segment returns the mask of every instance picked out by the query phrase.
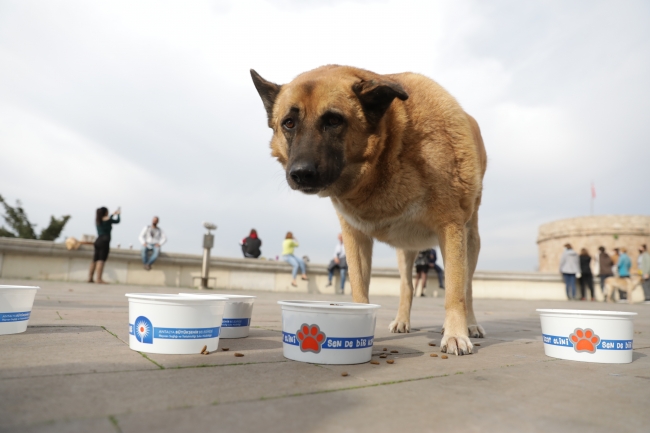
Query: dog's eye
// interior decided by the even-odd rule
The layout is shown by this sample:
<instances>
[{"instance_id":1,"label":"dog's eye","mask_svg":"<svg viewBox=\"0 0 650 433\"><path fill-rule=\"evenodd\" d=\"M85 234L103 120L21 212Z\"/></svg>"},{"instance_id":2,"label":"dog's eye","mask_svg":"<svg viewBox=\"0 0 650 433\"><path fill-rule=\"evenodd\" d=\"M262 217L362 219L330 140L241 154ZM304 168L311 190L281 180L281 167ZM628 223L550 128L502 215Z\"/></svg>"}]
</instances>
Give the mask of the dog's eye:
<instances>
[{"instance_id":1,"label":"dog's eye","mask_svg":"<svg viewBox=\"0 0 650 433\"><path fill-rule=\"evenodd\" d=\"M332 126L338 126L341 122L340 118L336 117L330 117L330 119L328 121L329 125Z\"/></svg>"},{"instance_id":2,"label":"dog's eye","mask_svg":"<svg viewBox=\"0 0 650 433\"><path fill-rule=\"evenodd\" d=\"M291 130L292 129L295 127L295 123L293 119L292 118L288 118L283 122L283 126L287 129Z\"/></svg>"}]
</instances>

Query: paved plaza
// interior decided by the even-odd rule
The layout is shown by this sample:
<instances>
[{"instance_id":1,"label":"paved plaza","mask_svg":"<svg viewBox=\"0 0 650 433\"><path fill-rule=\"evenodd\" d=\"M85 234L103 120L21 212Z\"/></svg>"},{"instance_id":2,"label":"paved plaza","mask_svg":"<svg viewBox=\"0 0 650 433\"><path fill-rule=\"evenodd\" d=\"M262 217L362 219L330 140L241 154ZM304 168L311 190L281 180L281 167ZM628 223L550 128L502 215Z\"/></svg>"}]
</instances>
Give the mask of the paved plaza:
<instances>
[{"instance_id":1,"label":"paved plaza","mask_svg":"<svg viewBox=\"0 0 650 433\"><path fill-rule=\"evenodd\" d=\"M415 331L409 334L390 334L387 329L397 310L397 297L371 297L371 301L383 305L378 314L375 348L399 351L388 358L395 362L344 366L315 365L289 361L282 356L280 308L276 302L282 299L330 300L332 296L245 291L258 297L255 304L250 338L220 341L220 346L230 348L207 355L145 355L128 349L128 307L125 292L176 293L172 288L6 280L0 284L41 285L26 333L0 337L0 432L89 432L100 433L208 431L233 432L385 432L476 431L628 432L650 430L650 305L637 305L544 301L476 300L477 316L490 337L473 341L480 344L472 356L442 358L439 346L444 310L441 298L417 298L413 304L412 325ZM593 364L557 360L544 356L537 308L578 308L636 311L633 363L621 365ZM234 352L241 352L245 357L234 357Z\"/></svg>"}]
</instances>

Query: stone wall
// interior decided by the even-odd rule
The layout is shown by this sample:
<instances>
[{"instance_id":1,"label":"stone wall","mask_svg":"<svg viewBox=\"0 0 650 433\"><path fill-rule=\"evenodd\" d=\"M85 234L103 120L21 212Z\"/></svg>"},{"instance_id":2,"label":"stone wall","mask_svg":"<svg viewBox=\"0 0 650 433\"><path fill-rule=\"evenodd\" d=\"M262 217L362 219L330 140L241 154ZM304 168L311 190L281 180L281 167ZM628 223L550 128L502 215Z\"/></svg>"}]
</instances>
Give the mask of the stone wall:
<instances>
[{"instance_id":1,"label":"stone wall","mask_svg":"<svg viewBox=\"0 0 650 433\"><path fill-rule=\"evenodd\" d=\"M0 278L33 280L86 281L93 252L91 246L82 246L79 250L68 251L62 243L31 240L0 238ZM300 297L299 293L319 293L333 295L339 282L337 276L332 286L327 287L327 265L310 263L307 267L309 282L298 280L298 287L291 286L291 267L283 262L261 260L212 257L210 269L210 287L220 290L256 290L282 292L295 292L294 298ZM139 251L124 249L112 249L106 267L104 277L109 282L144 286L139 290L147 292L146 286L168 286L170 293L199 285L202 259L200 255L163 252L151 271L143 270ZM565 300L565 289L558 273L476 271L473 281L474 298ZM400 278L397 268L372 268L370 288L371 300L373 295L399 296ZM437 280L433 271L429 279L428 295L444 296L444 291L434 290ZM346 285L346 295L351 293L349 280ZM597 289L597 298L602 301L602 296ZM640 290L635 295L643 296Z\"/></svg>"},{"instance_id":2,"label":"stone wall","mask_svg":"<svg viewBox=\"0 0 650 433\"><path fill-rule=\"evenodd\" d=\"M633 264L633 270L637 269L636 262L639 254L638 247L643 244L650 245L650 216L634 215L605 215L603 216L595 216L579 217L551 222L540 226L538 239L539 267L539 272L558 272L561 255L564 249L563 244L570 243L579 254L581 248L586 248L592 257L597 256L599 246L604 246L609 254L615 248L626 247Z\"/></svg>"}]
</instances>

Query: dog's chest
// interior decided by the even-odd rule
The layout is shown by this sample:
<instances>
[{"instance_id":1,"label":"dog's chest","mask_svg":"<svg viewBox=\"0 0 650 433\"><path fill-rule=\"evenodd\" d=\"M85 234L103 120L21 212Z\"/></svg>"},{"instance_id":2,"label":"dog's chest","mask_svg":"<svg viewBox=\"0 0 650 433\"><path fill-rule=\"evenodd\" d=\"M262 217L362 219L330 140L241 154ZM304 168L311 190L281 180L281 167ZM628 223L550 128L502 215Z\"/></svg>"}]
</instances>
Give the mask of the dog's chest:
<instances>
[{"instance_id":1,"label":"dog's chest","mask_svg":"<svg viewBox=\"0 0 650 433\"><path fill-rule=\"evenodd\" d=\"M419 251L439 245L437 235L430 225L426 225L422 223L422 217L421 213L425 211L424 207L417 203L410 204L400 215L393 217L380 217L369 219L362 219L351 212L343 205L333 200L334 207L351 226L373 238L397 248Z\"/></svg>"}]
</instances>

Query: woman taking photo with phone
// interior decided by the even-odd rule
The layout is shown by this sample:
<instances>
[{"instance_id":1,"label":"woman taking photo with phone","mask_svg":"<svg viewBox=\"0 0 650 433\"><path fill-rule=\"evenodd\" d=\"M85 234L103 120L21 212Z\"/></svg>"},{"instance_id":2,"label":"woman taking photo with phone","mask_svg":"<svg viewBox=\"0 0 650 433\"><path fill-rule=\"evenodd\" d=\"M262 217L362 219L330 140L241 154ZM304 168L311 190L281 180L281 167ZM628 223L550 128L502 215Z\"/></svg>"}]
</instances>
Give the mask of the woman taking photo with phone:
<instances>
[{"instance_id":1,"label":"woman taking photo with phone","mask_svg":"<svg viewBox=\"0 0 650 433\"><path fill-rule=\"evenodd\" d=\"M90 267L88 283L94 282L93 277L96 270L96 283L103 284L107 284L102 278L105 263L109 255L112 225L120 223L120 207L110 216L107 207L101 207L96 210L96 218L95 220L98 236L94 243L94 257Z\"/></svg>"}]
</instances>

